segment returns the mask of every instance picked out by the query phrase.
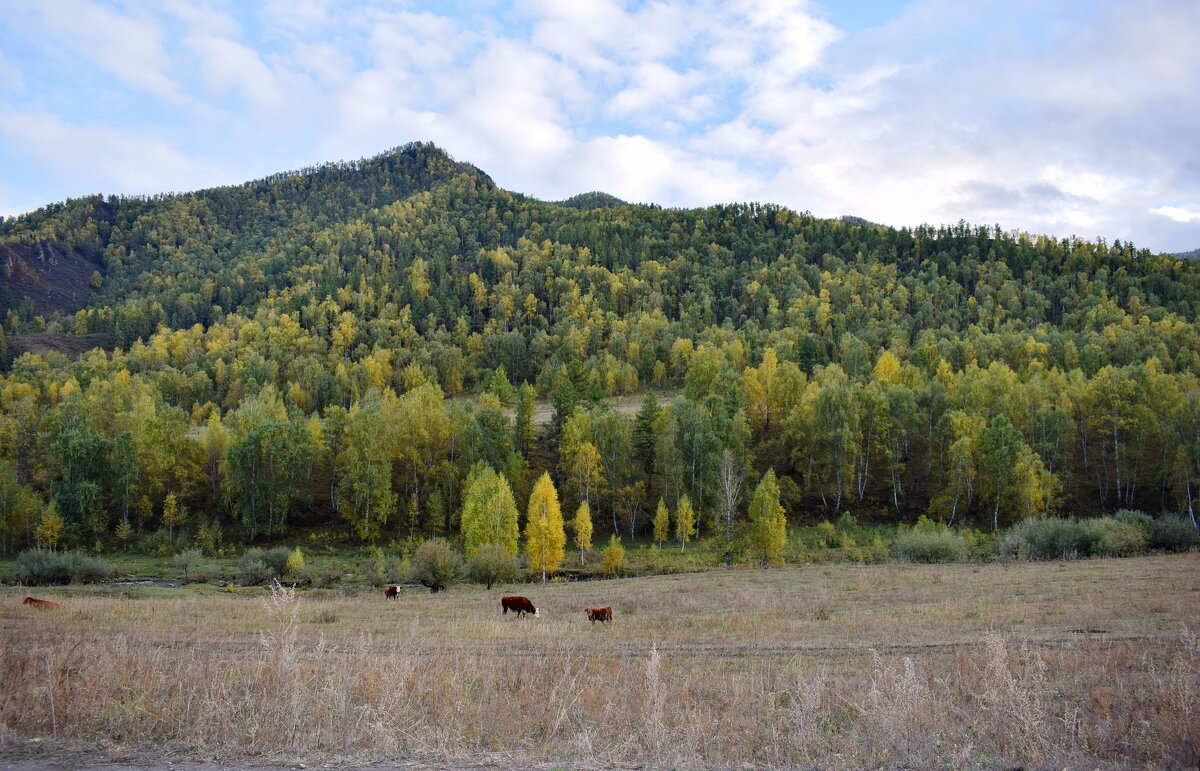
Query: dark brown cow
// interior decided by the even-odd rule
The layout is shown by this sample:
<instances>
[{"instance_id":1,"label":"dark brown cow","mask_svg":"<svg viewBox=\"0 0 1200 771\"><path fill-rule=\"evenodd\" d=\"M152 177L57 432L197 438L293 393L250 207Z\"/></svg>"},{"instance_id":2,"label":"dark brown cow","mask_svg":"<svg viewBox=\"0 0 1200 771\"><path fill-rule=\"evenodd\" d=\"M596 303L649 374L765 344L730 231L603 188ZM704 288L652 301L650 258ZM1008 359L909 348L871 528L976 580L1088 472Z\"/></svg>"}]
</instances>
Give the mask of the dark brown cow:
<instances>
[{"instance_id":1,"label":"dark brown cow","mask_svg":"<svg viewBox=\"0 0 1200 771\"><path fill-rule=\"evenodd\" d=\"M535 618L539 616L539 612L528 598L521 596L503 596L501 599L502 615L506 615L510 609L520 617L526 613L532 614Z\"/></svg>"},{"instance_id":2,"label":"dark brown cow","mask_svg":"<svg viewBox=\"0 0 1200 771\"><path fill-rule=\"evenodd\" d=\"M398 586L394 585L386 587L385 594L385 599L392 600L397 599L398 595Z\"/></svg>"},{"instance_id":3,"label":"dark brown cow","mask_svg":"<svg viewBox=\"0 0 1200 771\"><path fill-rule=\"evenodd\" d=\"M612 609L610 605L605 607L589 608L585 610L587 617L593 624L597 621L608 622L612 622Z\"/></svg>"},{"instance_id":4,"label":"dark brown cow","mask_svg":"<svg viewBox=\"0 0 1200 771\"><path fill-rule=\"evenodd\" d=\"M59 609L62 607L60 603L53 601L35 598L31 596L27 596L23 601L23 604L45 610Z\"/></svg>"}]
</instances>

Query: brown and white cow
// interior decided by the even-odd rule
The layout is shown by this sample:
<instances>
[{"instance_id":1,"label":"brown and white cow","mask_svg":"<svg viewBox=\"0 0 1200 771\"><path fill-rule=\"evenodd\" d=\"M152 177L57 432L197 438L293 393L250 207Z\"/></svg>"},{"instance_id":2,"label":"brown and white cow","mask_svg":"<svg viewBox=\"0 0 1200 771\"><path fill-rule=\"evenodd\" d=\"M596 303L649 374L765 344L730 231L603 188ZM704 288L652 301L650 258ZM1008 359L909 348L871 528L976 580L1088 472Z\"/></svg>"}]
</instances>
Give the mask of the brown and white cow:
<instances>
[{"instance_id":1,"label":"brown and white cow","mask_svg":"<svg viewBox=\"0 0 1200 771\"><path fill-rule=\"evenodd\" d=\"M593 624L597 621L604 622L612 622L612 606L588 608L585 609L587 617Z\"/></svg>"},{"instance_id":2,"label":"brown and white cow","mask_svg":"<svg viewBox=\"0 0 1200 771\"><path fill-rule=\"evenodd\" d=\"M31 596L27 596L22 603L39 609L48 610L59 609L62 607L60 603L54 601L35 598Z\"/></svg>"},{"instance_id":3,"label":"brown and white cow","mask_svg":"<svg viewBox=\"0 0 1200 771\"><path fill-rule=\"evenodd\" d=\"M394 585L389 585L385 590L385 599L390 600L396 600L398 596L398 586Z\"/></svg>"},{"instance_id":4,"label":"brown and white cow","mask_svg":"<svg viewBox=\"0 0 1200 771\"><path fill-rule=\"evenodd\" d=\"M501 599L502 615L506 615L511 610L515 612L519 617L527 613L531 614L535 617L539 616L538 610L527 597L519 596L503 596Z\"/></svg>"}]
</instances>

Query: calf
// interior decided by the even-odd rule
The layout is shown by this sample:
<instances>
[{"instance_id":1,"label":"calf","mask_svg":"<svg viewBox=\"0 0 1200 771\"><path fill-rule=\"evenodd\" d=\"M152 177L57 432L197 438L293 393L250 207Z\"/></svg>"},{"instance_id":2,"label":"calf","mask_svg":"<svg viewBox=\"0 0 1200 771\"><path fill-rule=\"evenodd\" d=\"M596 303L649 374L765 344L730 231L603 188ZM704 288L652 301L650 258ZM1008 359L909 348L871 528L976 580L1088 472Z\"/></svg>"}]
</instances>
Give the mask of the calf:
<instances>
[{"instance_id":1,"label":"calf","mask_svg":"<svg viewBox=\"0 0 1200 771\"><path fill-rule=\"evenodd\" d=\"M519 617L526 613L532 614L535 618L539 616L539 612L528 598L521 596L505 596L501 598L502 615L506 615L509 610L514 611Z\"/></svg>"},{"instance_id":2,"label":"calf","mask_svg":"<svg viewBox=\"0 0 1200 771\"><path fill-rule=\"evenodd\" d=\"M398 595L398 586L392 585L385 588L385 599L389 600L393 600L397 599Z\"/></svg>"},{"instance_id":3,"label":"calf","mask_svg":"<svg viewBox=\"0 0 1200 771\"><path fill-rule=\"evenodd\" d=\"M27 596L22 603L39 609L48 610L59 609L62 607L60 603L53 601L35 598L31 596Z\"/></svg>"},{"instance_id":4,"label":"calf","mask_svg":"<svg viewBox=\"0 0 1200 771\"><path fill-rule=\"evenodd\" d=\"M606 622L611 622L612 618L612 606L605 606L607 607L588 608L585 610L587 617L593 624L597 621Z\"/></svg>"}]
</instances>

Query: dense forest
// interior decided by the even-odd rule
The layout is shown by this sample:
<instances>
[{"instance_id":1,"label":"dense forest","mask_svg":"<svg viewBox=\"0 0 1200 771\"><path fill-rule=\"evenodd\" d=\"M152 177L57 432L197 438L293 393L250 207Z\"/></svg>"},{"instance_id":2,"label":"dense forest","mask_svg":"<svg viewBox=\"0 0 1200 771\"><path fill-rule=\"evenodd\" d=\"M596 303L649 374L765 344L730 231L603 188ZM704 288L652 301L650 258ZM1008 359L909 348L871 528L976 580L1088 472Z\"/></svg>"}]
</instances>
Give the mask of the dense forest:
<instances>
[{"instance_id":1,"label":"dense forest","mask_svg":"<svg viewBox=\"0 0 1200 771\"><path fill-rule=\"evenodd\" d=\"M790 523L814 523L851 511L863 521L907 522L920 516L990 528L1045 514L1091 516L1122 508L1193 515L1200 461L1200 271L1194 263L1121 243L1028 235L991 226L888 228L854 218L827 220L768 204L734 204L687 210L628 204L598 192L551 204L499 189L487 175L428 144L412 144L368 160L320 166L232 187L143 198L89 196L0 222L0 242L70 252L95 263L94 292L78 312L45 315L29 300L6 308L0 338L0 547L7 553L34 544L111 548L184 537L204 547L283 538L299 530L323 530L357 543L444 535L461 541L465 488L485 477L522 512L538 478L548 470L569 513L586 498L600 534L649 534L660 498L673 510L687 497L703 536L745 521L751 490L771 470ZM59 353L16 353L30 335L97 336L109 343L74 360ZM645 393L636 416L611 409L606 398ZM538 401L552 403L554 416L543 425L533 418Z\"/></svg>"}]
</instances>

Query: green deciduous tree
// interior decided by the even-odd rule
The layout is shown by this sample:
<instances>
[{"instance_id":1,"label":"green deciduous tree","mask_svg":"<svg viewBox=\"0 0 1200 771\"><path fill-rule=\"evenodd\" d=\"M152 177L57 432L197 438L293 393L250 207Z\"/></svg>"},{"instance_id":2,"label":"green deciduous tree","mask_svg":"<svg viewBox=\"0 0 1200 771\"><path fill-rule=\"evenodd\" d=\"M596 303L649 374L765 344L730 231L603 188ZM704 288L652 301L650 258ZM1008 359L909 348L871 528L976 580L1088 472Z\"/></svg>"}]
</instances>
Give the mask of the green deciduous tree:
<instances>
[{"instance_id":1,"label":"green deciduous tree","mask_svg":"<svg viewBox=\"0 0 1200 771\"><path fill-rule=\"evenodd\" d=\"M312 451L311 438L302 428L288 421L271 420L258 425L231 444L227 456L225 476L226 489L250 536L263 533L269 537L281 533L285 527L292 503L299 496L298 482L306 472Z\"/></svg>"},{"instance_id":2,"label":"green deciduous tree","mask_svg":"<svg viewBox=\"0 0 1200 771\"><path fill-rule=\"evenodd\" d=\"M461 525L466 553L470 557L482 546L490 544L500 547L506 554L516 557L519 546L518 511L510 488L505 478L488 467L470 479L464 498Z\"/></svg>"},{"instance_id":3,"label":"green deciduous tree","mask_svg":"<svg viewBox=\"0 0 1200 771\"><path fill-rule=\"evenodd\" d=\"M994 501L993 510L993 530L998 529L999 515L1002 503L1006 497L1012 494L1017 484L1018 476L1017 465L1022 456L1023 440L1006 416L999 415L981 432L978 446Z\"/></svg>"},{"instance_id":4,"label":"green deciduous tree","mask_svg":"<svg viewBox=\"0 0 1200 771\"><path fill-rule=\"evenodd\" d=\"M395 513L397 498L392 482L392 466L387 433L381 430L381 411L378 401L363 405L355 405L347 417L342 438L344 448L338 458L341 480L337 487L336 500L341 515L349 524L354 535L364 541L373 542L378 538L383 527Z\"/></svg>"}]
</instances>

